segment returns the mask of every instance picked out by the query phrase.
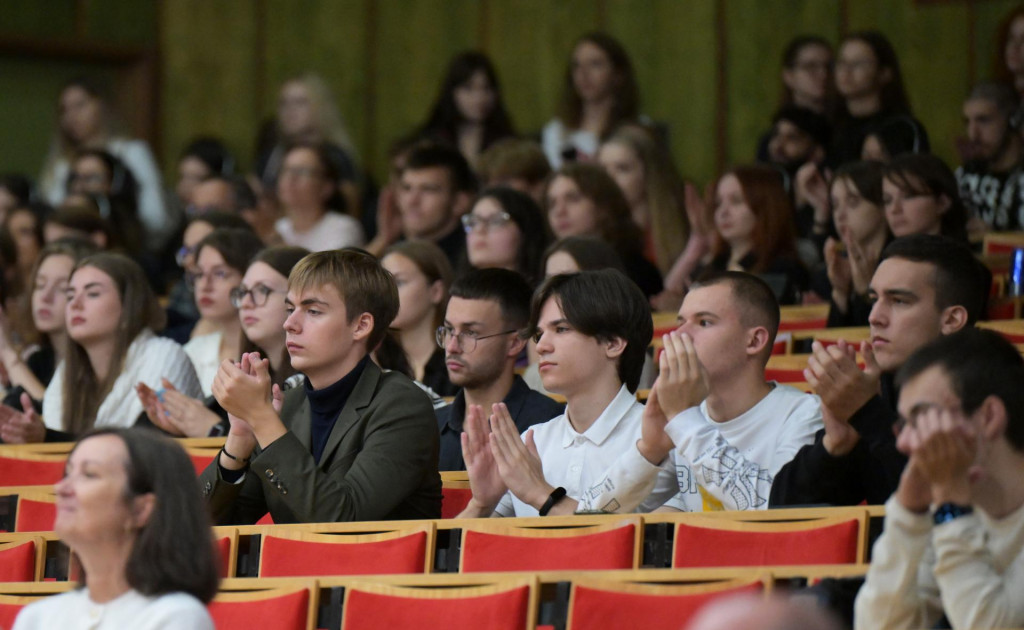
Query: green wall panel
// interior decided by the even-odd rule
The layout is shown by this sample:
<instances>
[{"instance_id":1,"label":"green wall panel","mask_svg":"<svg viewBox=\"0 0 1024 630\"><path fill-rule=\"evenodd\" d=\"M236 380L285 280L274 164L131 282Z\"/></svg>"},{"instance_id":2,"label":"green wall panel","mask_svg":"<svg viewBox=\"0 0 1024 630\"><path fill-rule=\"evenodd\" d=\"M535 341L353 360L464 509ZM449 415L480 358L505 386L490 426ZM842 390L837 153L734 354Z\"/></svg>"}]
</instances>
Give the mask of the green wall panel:
<instances>
[{"instance_id":1,"label":"green wall panel","mask_svg":"<svg viewBox=\"0 0 1024 630\"><path fill-rule=\"evenodd\" d=\"M643 112L657 122L667 126L669 138L678 167L686 178L702 182L713 178L716 137L715 121L717 110L715 0L695 0L690 2L631 0L614 0L607 5L607 19L609 31L623 42L632 57L640 86Z\"/></svg>"},{"instance_id":2,"label":"green wall panel","mask_svg":"<svg viewBox=\"0 0 1024 630\"><path fill-rule=\"evenodd\" d=\"M925 126L928 131L933 151L955 167L959 161L954 148L954 139L962 133L961 103L970 85L968 11L965 2L953 2L924 5L906 0L899 2L888 0L863 0L849 3L849 31L871 28L881 30L890 38L900 60L905 85L915 115Z\"/></svg>"},{"instance_id":3,"label":"green wall panel","mask_svg":"<svg viewBox=\"0 0 1024 630\"><path fill-rule=\"evenodd\" d=\"M833 42L837 41L839 30L839 5L837 0L787 0L768 3L757 0L723 0L725 4L727 67L728 120L726 162L732 164L751 162L755 158L757 140L770 125L770 121L778 102L781 83L780 72L782 51L792 38L802 34L818 34Z\"/></svg>"},{"instance_id":4,"label":"green wall panel","mask_svg":"<svg viewBox=\"0 0 1024 630\"><path fill-rule=\"evenodd\" d=\"M256 4L247 1L211 2L204 0L177 0L161 4L161 40L163 65L161 74L162 164L165 175L174 174L177 155L191 138L200 135L215 135L223 138L240 159L242 165L247 167L260 117L258 72L261 56L257 51Z\"/></svg>"},{"instance_id":5,"label":"green wall panel","mask_svg":"<svg viewBox=\"0 0 1024 630\"><path fill-rule=\"evenodd\" d=\"M1004 17L1020 4L1019 0L989 0L985 2L975 2L973 10L975 18L975 69L975 77L977 81L987 80L993 78L993 66L997 43L996 36L997 28Z\"/></svg>"},{"instance_id":6,"label":"green wall panel","mask_svg":"<svg viewBox=\"0 0 1024 630\"><path fill-rule=\"evenodd\" d=\"M10 35L35 38L52 38L69 37L74 34L76 0L4 0L0 6L3 12L0 21L0 35Z\"/></svg>"}]
</instances>

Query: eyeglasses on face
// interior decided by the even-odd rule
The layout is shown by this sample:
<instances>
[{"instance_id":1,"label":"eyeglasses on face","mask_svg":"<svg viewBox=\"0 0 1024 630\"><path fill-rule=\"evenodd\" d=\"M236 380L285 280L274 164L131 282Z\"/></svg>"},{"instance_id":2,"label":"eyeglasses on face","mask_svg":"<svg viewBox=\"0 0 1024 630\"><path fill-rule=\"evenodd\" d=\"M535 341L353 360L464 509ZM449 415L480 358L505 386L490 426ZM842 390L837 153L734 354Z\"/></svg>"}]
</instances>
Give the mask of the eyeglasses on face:
<instances>
[{"instance_id":1,"label":"eyeglasses on face","mask_svg":"<svg viewBox=\"0 0 1024 630\"><path fill-rule=\"evenodd\" d=\"M241 284L231 290L230 295L230 299L233 306L237 309L241 308L244 299L248 295L252 301L253 305L259 307L263 306L267 303L269 296L276 291L262 284L257 284L250 288L246 288L245 284Z\"/></svg>"},{"instance_id":2,"label":"eyeglasses on face","mask_svg":"<svg viewBox=\"0 0 1024 630\"><path fill-rule=\"evenodd\" d=\"M480 217L471 213L462 216L461 220L464 228L467 233L472 231L478 227L488 230L502 227L508 224L511 220L511 216L506 212L501 212L486 218Z\"/></svg>"},{"instance_id":3,"label":"eyeglasses on face","mask_svg":"<svg viewBox=\"0 0 1024 630\"><path fill-rule=\"evenodd\" d=\"M472 353L476 348L479 341L510 334L516 333L516 330L508 330L488 335L480 335L473 331L464 331L456 333L454 329L446 326L440 326L436 331L436 340L439 347L446 348L450 341L454 338L457 346L463 353Z\"/></svg>"},{"instance_id":4,"label":"eyeglasses on face","mask_svg":"<svg viewBox=\"0 0 1024 630\"><path fill-rule=\"evenodd\" d=\"M222 267L217 267L207 272L198 271L185 274L185 278L186 286L193 291L200 281L205 278L209 278L212 283L219 284L230 281L234 276L236 271Z\"/></svg>"}]
</instances>

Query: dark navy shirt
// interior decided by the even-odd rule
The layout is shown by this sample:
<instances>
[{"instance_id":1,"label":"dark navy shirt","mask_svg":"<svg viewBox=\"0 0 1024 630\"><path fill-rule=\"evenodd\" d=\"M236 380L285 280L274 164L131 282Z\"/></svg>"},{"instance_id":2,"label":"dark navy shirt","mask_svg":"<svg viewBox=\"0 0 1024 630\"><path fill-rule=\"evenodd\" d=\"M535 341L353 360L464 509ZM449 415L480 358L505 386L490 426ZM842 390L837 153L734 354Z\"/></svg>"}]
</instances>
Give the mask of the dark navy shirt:
<instances>
[{"instance_id":1,"label":"dark navy shirt","mask_svg":"<svg viewBox=\"0 0 1024 630\"><path fill-rule=\"evenodd\" d=\"M361 375L369 359L368 354L345 376L338 381L324 388L318 390L314 389L306 377L304 384L306 395L310 405L311 415L311 453L318 464L332 429Z\"/></svg>"},{"instance_id":2,"label":"dark navy shirt","mask_svg":"<svg viewBox=\"0 0 1024 630\"><path fill-rule=\"evenodd\" d=\"M507 407L520 433L526 431L530 426L544 422L564 413L564 404L555 401L549 397L531 389L520 376L516 376L512 386L503 401ZM460 435L462 431L465 414L465 393L460 389L452 403L435 411L440 433L439 471L465 470L465 463L462 455Z\"/></svg>"}]
</instances>

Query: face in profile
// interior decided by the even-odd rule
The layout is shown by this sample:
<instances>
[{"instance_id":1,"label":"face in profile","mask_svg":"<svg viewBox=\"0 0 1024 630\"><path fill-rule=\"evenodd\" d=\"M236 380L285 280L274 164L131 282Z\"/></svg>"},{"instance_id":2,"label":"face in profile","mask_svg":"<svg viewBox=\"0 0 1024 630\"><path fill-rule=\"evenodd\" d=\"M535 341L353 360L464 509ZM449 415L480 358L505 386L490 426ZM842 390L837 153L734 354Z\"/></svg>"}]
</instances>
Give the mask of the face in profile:
<instances>
[{"instance_id":1,"label":"face in profile","mask_svg":"<svg viewBox=\"0 0 1024 630\"><path fill-rule=\"evenodd\" d=\"M870 282L869 295L874 301L869 318L872 348L879 366L885 371L893 371L899 368L913 352L935 339L943 332L942 313L936 304L935 280L937 272L933 264L890 257L880 263Z\"/></svg>"},{"instance_id":2,"label":"face in profile","mask_svg":"<svg viewBox=\"0 0 1024 630\"><path fill-rule=\"evenodd\" d=\"M84 347L88 348L96 344L110 343L115 338L122 314L122 306L121 297L115 282L107 273L93 266L85 266L76 270L71 277L67 291L67 301L65 317L69 337Z\"/></svg>"},{"instance_id":3,"label":"face in profile","mask_svg":"<svg viewBox=\"0 0 1024 630\"><path fill-rule=\"evenodd\" d=\"M486 386L497 380L504 370L510 355L515 356L522 347L513 334L501 334L509 328L502 319L500 306L496 300L470 299L453 297L449 300L443 325L448 332L447 340L444 346L446 366L449 378L454 385L472 389ZM461 335L461 339L456 339L456 335Z\"/></svg>"},{"instance_id":4,"label":"face in profile","mask_svg":"<svg viewBox=\"0 0 1024 630\"><path fill-rule=\"evenodd\" d=\"M739 309L732 293L733 289L728 282L694 288L688 292L678 313L679 330L688 334L692 339L698 358L711 377L726 376L738 366L742 366L748 359L747 349L753 333L742 324Z\"/></svg>"},{"instance_id":5,"label":"face in profile","mask_svg":"<svg viewBox=\"0 0 1024 630\"><path fill-rule=\"evenodd\" d=\"M905 183L898 183L887 177L883 179L883 199L886 217L890 230L896 238L918 234L928 234L937 235L941 233L942 215L949 209L950 203L949 199L943 195L937 195L929 190L920 179L912 175L904 175Z\"/></svg>"},{"instance_id":6,"label":"face in profile","mask_svg":"<svg viewBox=\"0 0 1024 630\"><path fill-rule=\"evenodd\" d=\"M129 455L123 441L115 435L96 435L79 442L68 458L64 477L55 485L56 507L55 532L74 549L86 544L134 538L138 530L146 524L153 507L152 493L129 498L127 467Z\"/></svg>"},{"instance_id":7,"label":"face in profile","mask_svg":"<svg viewBox=\"0 0 1024 630\"><path fill-rule=\"evenodd\" d=\"M390 327L399 330L407 330L433 318L435 313L445 297L444 286L440 280L432 283L414 262L406 256L396 253L390 253L382 261L382 266L393 275L399 297L399 312Z\"/></svg>"}]
</instances>

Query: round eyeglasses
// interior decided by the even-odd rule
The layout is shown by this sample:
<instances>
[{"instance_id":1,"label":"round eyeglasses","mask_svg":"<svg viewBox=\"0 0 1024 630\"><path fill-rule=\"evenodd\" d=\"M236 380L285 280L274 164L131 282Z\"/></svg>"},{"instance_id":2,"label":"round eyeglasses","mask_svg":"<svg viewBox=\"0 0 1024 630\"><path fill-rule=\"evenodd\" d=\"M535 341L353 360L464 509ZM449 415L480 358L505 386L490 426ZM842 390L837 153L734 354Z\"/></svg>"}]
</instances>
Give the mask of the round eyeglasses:
<instances>
[{"instance_id":1,"label":"round eyeglasses","mask_svg":"<svg viewBox=\"0 0 1024 630\"><path fill-rule=\"evenodd\" d=\"M480 336L476 332L470 331L465 331L457 333L453 329L446 326L437 327L436 334L436 340L439 347L446 348L451 339L455 338L457 347L463 352L468 354L473 352L477 346L477 342L491 338L516 333L516 330L509 330L493 334Z\"/></svg>"},{"instance_id":2,"label":"round eyeglasses","mask_svg":"<svg viewBox=\"0 0 1024 630\"><path fill-rule=\"evenodd\" d=\"M245 285L240 285L232 289L230 293L230 300L235 309L240 309L245 298L248 295L252 301L253 305L259 307L264 306L267 302L270 294L275 293L276 291L262 284L257 284L251 288L246 288Z\"/></svg>"}]
</instances>

